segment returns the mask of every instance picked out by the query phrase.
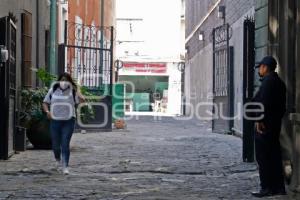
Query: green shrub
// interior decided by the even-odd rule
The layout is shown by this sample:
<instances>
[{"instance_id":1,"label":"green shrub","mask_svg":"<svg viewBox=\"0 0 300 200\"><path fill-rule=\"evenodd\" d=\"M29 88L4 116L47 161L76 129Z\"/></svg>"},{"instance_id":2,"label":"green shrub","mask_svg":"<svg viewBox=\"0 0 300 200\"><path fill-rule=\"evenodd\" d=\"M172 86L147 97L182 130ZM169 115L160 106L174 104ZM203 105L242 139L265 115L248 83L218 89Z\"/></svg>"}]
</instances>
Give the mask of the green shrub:
<instances>
[{"instance_id":1,"label":"green shrub","mask_svg":"<svg viewBox=\"0 0 300 200\"><path fill-rule=\"evenodd\" d=\"M43 100L47 93L52 82L56 80L56 76L52 75L44 69L39 69L37 72L37 77L41 80L45 87L36 88L36 89L31 88L21 89L21 109L19 117L21 125L27 128L29 128L31 124L36 121L42 120L45 118L45 114L42 109ZM88 103L94 100L88 100L86 105L81 108L80 116L76 116L81 118L82 122L86 123L87 122L95 118L95 113L92 107ZM84 96L91 96L94 94L89 93L86 87L81 87L79 88Z\"/></svg>"}]
</instances>

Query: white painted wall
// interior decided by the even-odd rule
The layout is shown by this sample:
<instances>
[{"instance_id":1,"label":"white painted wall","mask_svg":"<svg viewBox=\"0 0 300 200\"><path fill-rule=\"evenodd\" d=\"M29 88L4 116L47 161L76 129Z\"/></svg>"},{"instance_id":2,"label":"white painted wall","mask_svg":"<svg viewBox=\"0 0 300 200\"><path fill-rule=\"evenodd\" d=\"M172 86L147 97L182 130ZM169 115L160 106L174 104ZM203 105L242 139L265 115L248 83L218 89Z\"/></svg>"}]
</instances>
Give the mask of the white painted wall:
<instances>
[{"instance_id":1,"label":"white painted wall","mask_svg":"<svg viewBox=\"0 0 300 200\"><path fill-rule=\"evenodd\" d=\"M65 20L68 20L68 5L67 3L63 4L59 3L58 6L58 43L60 44L64 43L64 39L65 25Z\"/></svg>"},{"instance_id":2,"label":"white painted wall","mask_svg":"<svg viewBox=\"0 0 300 200\"><path fill-rule=\"evenodd\" d=\"M187 115L195 117L202 119L206 118L211 117L210 113L212 110L212 106L206 104L211 104L213 101L212 97L213 91L213 61L212 50L213 52L212 44L209 44L195 55L192 59L190 59L187 63L185 78L186 85L185 86L185 91L187 107L186 112L187 110ZM199 106L200 102L201 104L205 104L208 106Z\"/></svg>"},{"instance_id":3,"label":"white painted wall","mask_svg":"<svg viewBox=\"0 0 300 200\"><path fill-rule=\"evenodd\" d=\"M181 113L181 94L182 96L181 89L181 73L178 73L178 63L168 63L168 68L167 72L169 76L169 81L168 98L168 102L167 113L171 115L180 115Z\"/></svg>"}]
</instances>

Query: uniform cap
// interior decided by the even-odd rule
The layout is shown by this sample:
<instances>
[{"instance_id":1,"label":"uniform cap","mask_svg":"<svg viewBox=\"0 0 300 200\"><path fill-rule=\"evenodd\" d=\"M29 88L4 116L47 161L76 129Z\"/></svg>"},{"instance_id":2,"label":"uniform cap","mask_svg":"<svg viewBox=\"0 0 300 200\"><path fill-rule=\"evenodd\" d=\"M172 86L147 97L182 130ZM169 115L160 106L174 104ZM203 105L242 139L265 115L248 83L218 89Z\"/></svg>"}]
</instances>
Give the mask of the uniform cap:
<instances>
[{"instance_id":1,"label":"uniform cap","mask_svg":"<svg viewBox=\"0 0 300 200\"><path fill-rule=\"evenodd\" d=\"M262 65L268 65L266 66L270 67L271 70L275 70L277 66L277 62L273 56L267 56L265 57L258 63L257 64L255 67L255 68L259 68L261 64Z\"/></svg>"}]
</instances>

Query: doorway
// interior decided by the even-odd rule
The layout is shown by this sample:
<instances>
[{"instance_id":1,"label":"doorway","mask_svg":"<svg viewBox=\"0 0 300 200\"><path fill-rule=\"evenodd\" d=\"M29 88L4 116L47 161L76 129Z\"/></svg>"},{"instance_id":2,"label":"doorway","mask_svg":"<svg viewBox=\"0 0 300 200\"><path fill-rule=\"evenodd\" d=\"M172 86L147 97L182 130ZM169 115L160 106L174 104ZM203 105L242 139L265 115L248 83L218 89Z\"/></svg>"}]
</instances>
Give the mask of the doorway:
<instances>
[{"instance_id":1,"label":"doorway","mask_svg":"<svg viewBox=\"0 0 300 200\"><path fill-rule=\"evenodd\" d=\"M0 68L0 107L1 111L0 118L0 159L8 159L14 152L14 138L15 134L16 114L16 26L10 17L5 17L0 19L0 45L3 45L8 51L8 61L2 64Z\"/></svg>"}]
</instances>

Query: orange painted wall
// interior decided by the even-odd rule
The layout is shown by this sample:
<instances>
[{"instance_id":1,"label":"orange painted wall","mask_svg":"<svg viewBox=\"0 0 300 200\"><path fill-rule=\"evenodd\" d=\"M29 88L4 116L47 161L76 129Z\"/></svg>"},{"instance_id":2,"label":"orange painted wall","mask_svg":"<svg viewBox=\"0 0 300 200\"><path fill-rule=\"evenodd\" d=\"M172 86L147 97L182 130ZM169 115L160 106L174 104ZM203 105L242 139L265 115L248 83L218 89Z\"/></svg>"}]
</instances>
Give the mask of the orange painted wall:
<instances>
[{"instance_id":1,"label":"orange painted wall","mask_svg":"<svg viewBox=\"0 0 300 200\"><path fill-rule=\"evenodd\" d=\"M69 0L68 2L69 18L69 22L75 22L75 16L79 16L83 21L84 26L85 25L91 25L94 20L95 26L100 26L101 20L101 0ZM114 26L115 24L115 0L104 0L105 5L104 6L104 26Z\"/></svg>"},{"instance_id":2,"label":"orange painted wall","mask_svg":"<svg viewBox=\"0 0 300 200\"><path fill-rule=\"evenodd\" d=\"M102 26L106 27L104 33L104 34L106 38L110 38L110 30L111 29L107 28L113 26L114 28L116 24L115 9L115 0L104 0L104 24L101 24L101 0L69 0L68 3L68 22L71 24L76 22L76 16L80 17L81 20L83 25L87 25L88 26L92 25L97 26ZM74 27L70 27L68 34L72 41L74 38Z\"/></svg>"},{"instance_id":3,"label":"orange painted wall","mask_svg":"<svg viewBox=\"0 0 300 200\"><path fill-rule=\"evenodd\" d=\"M97 26L101 26L101 0L68 0L68 24L72 24L76 22L76 16L80 17L83 25L90 26L92 25ZM111 26L115 27L116 23L115 12L115 0L104 0L104 22L103 26L106 27L111 27ZM68 27L68 36L70 44L74 44L75 38L75 27ZM75 55L74 49L70 49L68 53L68 59L70 63ZM106 39L110 40L110 28L105 28L104 34ZM115 46L115 40L114 43Z\"/></svg>"}]
</instances>

